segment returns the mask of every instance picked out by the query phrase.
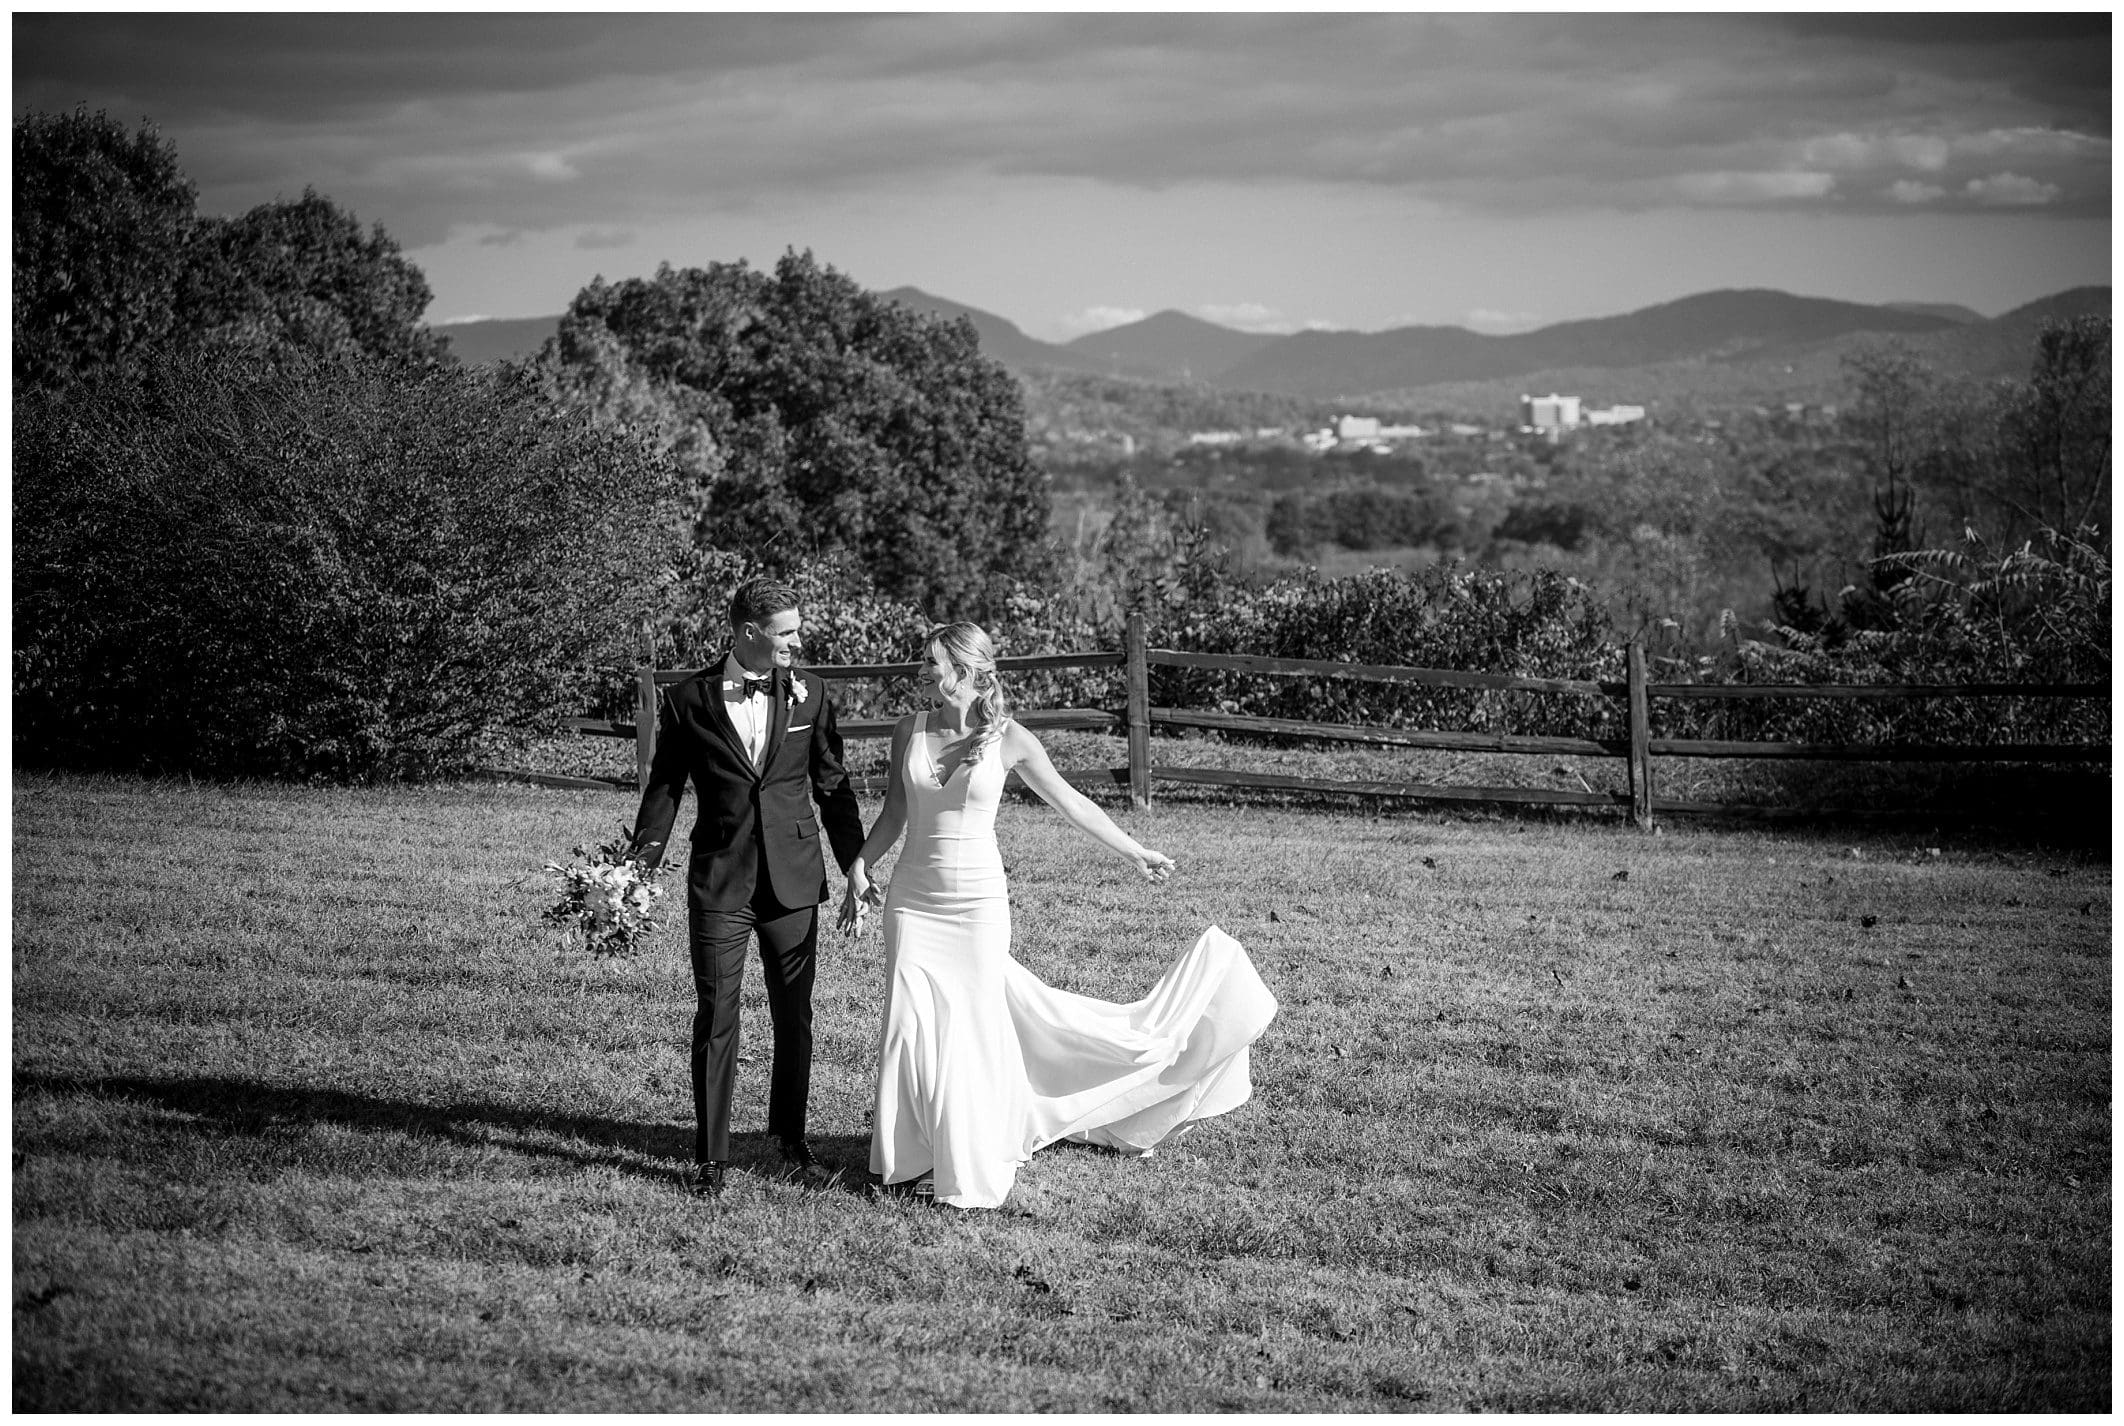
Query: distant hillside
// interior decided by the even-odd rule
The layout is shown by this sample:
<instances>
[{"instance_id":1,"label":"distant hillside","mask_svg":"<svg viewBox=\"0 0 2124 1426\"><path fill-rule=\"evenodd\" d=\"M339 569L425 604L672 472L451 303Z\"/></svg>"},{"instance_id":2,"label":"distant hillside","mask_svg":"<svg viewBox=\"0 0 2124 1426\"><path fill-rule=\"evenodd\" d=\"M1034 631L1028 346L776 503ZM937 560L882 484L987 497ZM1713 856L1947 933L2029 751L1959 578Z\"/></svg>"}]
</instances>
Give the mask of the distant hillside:
<instances>
[{"instance_id":1,"label":"distant hillside","mask_svg":"<svg viewBox=\"0 0 2124 1426\"><path fill-rule=\"evenodd\" d=\"M1472 418L1509 419L1522 393L1551 390L1581 395L1590 404L1645 404L1656 413L1690 407L1706 410L1788 402L1837 403L1850 397L1843 359L1862 345L1898 339L1944 374L1979 380L2026 377L2033 359L2036 340L2044 321L2111 313L2111 289L2089 286L2060 293L1985 321L1949 324L1925 333L1853 331L1816 341L1711 357L1695 357L1635 366L1591 365L1552 368L1493 379L1436 383L1373 395L1372 399L1412 410L1447 412Z\"/></svg>"},{"instance_id":2,"label":"distant hillside","mask_svg":"<svg viewBox=\"0 0 2124 1426\"><path fill-rule=\"evenodd\" d=\"M1896 310L1941 317L1955 322L1974 323L1986 320L1981 313L1960 304L1908 302L1888 302L1880 305Z\"/></svg>"},{"instance_id":3,"label":"distant hillside","mask_svg":"<svg viewBox=\"0 0 2124 1426\"><path fill-rule=\"evenodd\" d=\"M545 340L557 331L560 315L514 319L488 319L435 326L430 330L449 339L451 352L468 365L508 358L523 358L535 353Z\"/></svg>"},{"instance_id":4,"label":"distant hillside","mask_svg":"<svg viewBox=\"0 0 2124 1426\"><path fill-rule=\"evenodd\" d=\"M2111 289L2105 285L2072 289L2026 304L1985 322L1953 328L1912 342L1914 348L1945 370L1980 378L2026 375L2038 335L2044 323L2085 315L2110 316L2112 311Z\"/></svg>"},{"instance_id":5,"label":"distant hillside","mask_svg":"<svg viewBox=\"0 0 2124 1426\"><path fill-rule=\"evenodd\" d=\"M1578 367L1624 367L1700 358L1718 358L1812 343L1854 331L1912 334L1939 330L1958 324L1936 315L1752 289L1705 293L1618 316L1562 323L1520 334L1487 336L1456 327L1410 327L1375 333L1315 332L1290 335L1231 366L1215 379L1218 385L1304 395L1356 395Z\"/></svg>"},{"instance_id":6,"label":"distant hillside","mask_svg":"<svg viewBox=\"0 0 2124 1426\"><path fill-rule=\"evenodd\" d=\"M1522 392L1555 390L1579 394L1591 403L1724 406L1836 400L1844 385L1842 358L1862 343L1896 337L1945 372L1982 379L2025 375L2043 321L2111 310L2111 289L2093 286L2063 292L1987 320L1952 304L1852 304L1762 290L1707 293L1613 317L1566 323L1509 336L1487 336L1457 327L1410 327L1381 332L1305 332L1284 336L1243 333L1171 311L1062 345L1035 340L1003 317L904 286L881 295L917 310L972 321L985 353L1022 374L1039 399L1039 373L1077 373L1175 388L1152 403L1208 422L1216 397L1256 395L1357 409L1444 412L1509 420ZM557 316L456 323L437 329L467 363L530 355L557 329ZM1092 401L1067 424L1078 424L1104 403ZM1134 392L1129 406L1152 399Z\"/></svg>"},{"instance_id":7,"label":"distant hillside","mask_svg":"<svg viewBox=\"0 0 2124 1426\"><path fill-rule=\"evenodd\" d=\"M1013 368L1035 367L1068 370L1095 371L1104 369L1095 359L1081 355L1067 347L1032 338L1006 318L948 299L937 297L907 285L878 295L914 310L950 319L964 316L974 325L984 354Z\"/></svg>"},{"instance_id":8,"label":"distant hillside","mask_svg":"<svg viewBox=\"0 0 2124 1426\"><path fill-rule=\"evenodd\" d=\"M1281 340L1278 335L1238 331L1169 309L1144 319L1074 339L1066 347L1100 362L1100 370L1151 373L1168 379L1209 381L1239 361Z\"/></svg>"}]
</instances>

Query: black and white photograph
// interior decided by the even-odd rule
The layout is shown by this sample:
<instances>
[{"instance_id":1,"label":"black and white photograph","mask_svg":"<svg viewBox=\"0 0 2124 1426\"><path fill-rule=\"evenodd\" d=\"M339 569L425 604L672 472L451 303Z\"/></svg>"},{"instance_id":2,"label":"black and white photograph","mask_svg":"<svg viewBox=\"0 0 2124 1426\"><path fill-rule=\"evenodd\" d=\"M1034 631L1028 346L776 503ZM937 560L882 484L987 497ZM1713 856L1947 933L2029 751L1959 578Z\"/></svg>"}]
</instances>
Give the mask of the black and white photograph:
<instances>
[{"instance_id":1,"label":"black and white photograph","mask_svg":"<svg viewBox=\"0 0 2124 1426\"><path fill-rule=\"evenodd\" d=\"M2111 12L2061 11L17 11L12 15L12 1409L20 1414L2106 1413L2112 1408Z\"/></svg>"}]
</instances>

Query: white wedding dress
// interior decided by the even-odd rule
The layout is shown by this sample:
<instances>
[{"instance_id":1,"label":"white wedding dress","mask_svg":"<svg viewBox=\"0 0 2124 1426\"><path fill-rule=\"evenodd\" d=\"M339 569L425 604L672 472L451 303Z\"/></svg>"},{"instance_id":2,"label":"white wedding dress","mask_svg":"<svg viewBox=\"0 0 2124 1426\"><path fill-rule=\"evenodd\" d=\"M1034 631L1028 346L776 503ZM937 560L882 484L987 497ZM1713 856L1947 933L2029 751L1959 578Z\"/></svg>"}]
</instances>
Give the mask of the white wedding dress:
<instances>
[{"instance_id":1,"label":"white wedding dress","mask_svg":"<svg viewBox=\"0 0 2124 1426\"><path fill-rule=\"evenodd\" d=\"M1248 1049L1278 1009L1240 943L1213 926L1136 1003L1114 1004L1050 987L1012 958L1010 909L993 823L1006 777L998 742L941 781L921 713L901 769L907 804L907 834L883 907L887 998L880 1032L870 1168L889 1185L932 1176L936 1200L964 1208L997 1207L1007 1198L1019 1166L1039 1147L1067 1138L1143 1155L1183 1124L1236 1109L1252 1095Z\"/></svg>"}]
</instances>

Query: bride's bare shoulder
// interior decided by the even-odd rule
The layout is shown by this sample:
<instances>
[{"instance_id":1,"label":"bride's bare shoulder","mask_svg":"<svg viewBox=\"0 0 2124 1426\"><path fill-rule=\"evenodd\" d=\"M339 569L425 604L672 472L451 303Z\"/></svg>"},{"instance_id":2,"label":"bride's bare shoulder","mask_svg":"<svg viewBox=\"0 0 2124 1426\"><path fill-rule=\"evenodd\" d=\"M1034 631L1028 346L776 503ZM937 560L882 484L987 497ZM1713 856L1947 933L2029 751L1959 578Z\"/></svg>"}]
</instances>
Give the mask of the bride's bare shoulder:
<instances>
[{"instance_id":1,"label":"bride's bare shoulder","mask_svg":"<svg viewBox=\"0 0 2124 1426\"><path fill-rule=\"evenodd\" d=\"M1001 742L1006 759L1013 763L1045 750L1036 735L1015 719L1007 719L1002 727Z\"/></svg>"}]
</instances>

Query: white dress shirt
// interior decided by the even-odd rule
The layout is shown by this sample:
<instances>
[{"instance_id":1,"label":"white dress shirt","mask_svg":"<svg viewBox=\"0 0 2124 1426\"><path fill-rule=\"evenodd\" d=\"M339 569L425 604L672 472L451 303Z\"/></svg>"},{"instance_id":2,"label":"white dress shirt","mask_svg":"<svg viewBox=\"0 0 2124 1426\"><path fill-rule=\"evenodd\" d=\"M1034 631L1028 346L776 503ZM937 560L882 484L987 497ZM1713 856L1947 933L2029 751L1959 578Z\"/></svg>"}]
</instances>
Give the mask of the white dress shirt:
<instances>
[{"instance_id":1,"label":"white dress shirt","mask_svg":"<svg viewBox=\"0 0 2124 1426\"><path fill-rule=\"evenodd\" d=\"M719 679L721 696L732 723L754 767L762 766L773 702L765 692L756 692L748 697L743 694L743 678L760 676L748 673L732 654L726 658Z\"/></svg>"}]
</instances>

